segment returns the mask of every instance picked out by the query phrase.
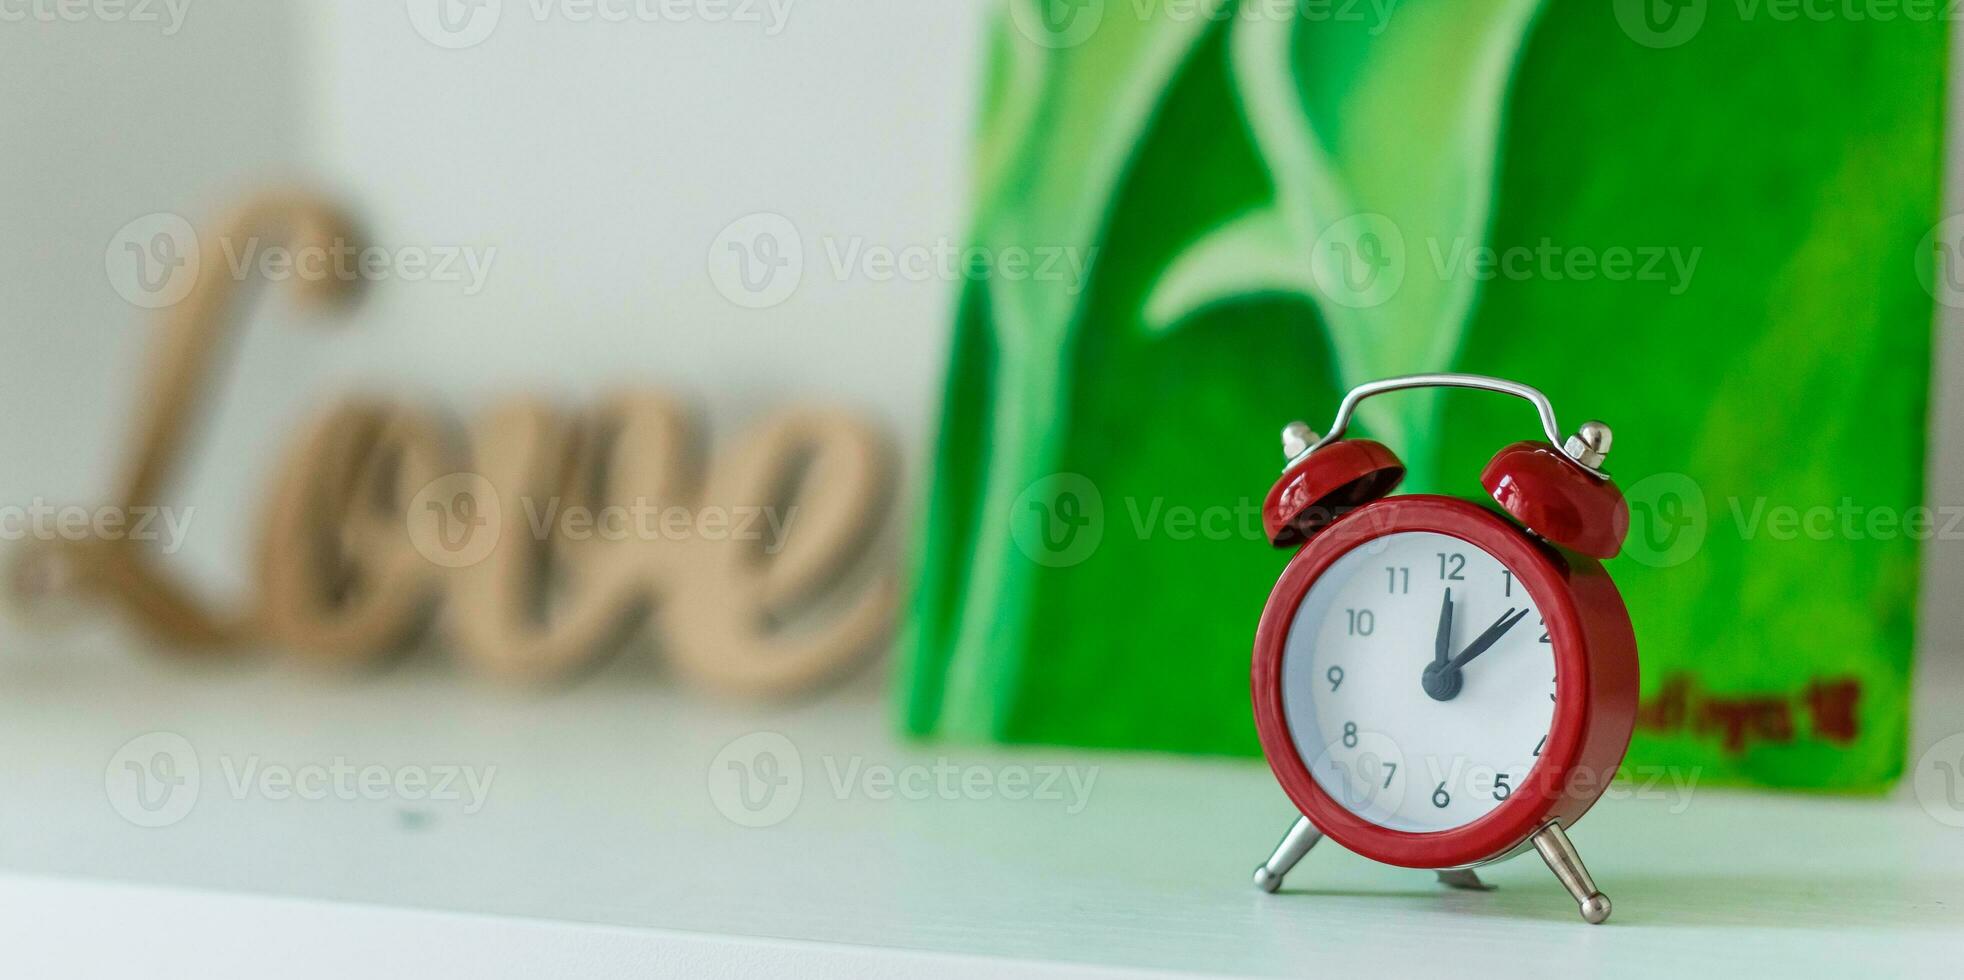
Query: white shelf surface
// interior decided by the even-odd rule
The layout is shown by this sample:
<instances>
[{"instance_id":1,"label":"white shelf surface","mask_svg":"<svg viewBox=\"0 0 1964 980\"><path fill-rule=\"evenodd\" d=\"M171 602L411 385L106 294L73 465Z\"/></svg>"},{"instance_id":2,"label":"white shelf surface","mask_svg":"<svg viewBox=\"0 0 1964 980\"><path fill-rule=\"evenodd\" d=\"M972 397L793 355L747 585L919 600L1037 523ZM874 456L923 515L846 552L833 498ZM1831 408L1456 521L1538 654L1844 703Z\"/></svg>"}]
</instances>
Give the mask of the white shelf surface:
<instances>
[{"instance_id":1,"label":"white shelf surface","mask_svg":"<svg viewBox=\"0 0 1964 980\"><path fill-rule=\"evenodd\" d=\"M1938 822L1904 793L1885 800L1724 792L1604 800L1571 835L1616 910L1609 925L1590 927L1532 854L1482 872L1497 891L1465 894L1435 887L1429 874L1377 866L1324 843L1275 897L1257 893L1247 877L1294 815L1260 762L1109 753L919 745L894 740L888 708L871 679L805 705L768 709L709 698L626 662L564 690L529 694L498 690L449 665L420 661L370 676L326 675L291 663L194 669L79 641L11 638L0 664L0 897L0 971L10 975L279 975L482 976L704 974L920 975L1079 974L1106 968L1248 975L1437 975L1469 970L1527 975L1694 976L1953 973L1964 954L1964 832ZM260 766L496 766L481 809L466 815L463 801L273 799L231 784L255 759ZM805 783L788 818L762 829L724 817L711 795L712 762L732 740L758 730L782 733L798 751ZM178 734L194 749L201 781L195 803L175 824L140 828L111 805L120 747L158 730ZM1092 781L1074 813L1072 784L1060 779L1061 799L966 798L882 799L860 787L840 795L833 773L942 763L976 781L1061 765Z\"/></svg>"}]
</instances>

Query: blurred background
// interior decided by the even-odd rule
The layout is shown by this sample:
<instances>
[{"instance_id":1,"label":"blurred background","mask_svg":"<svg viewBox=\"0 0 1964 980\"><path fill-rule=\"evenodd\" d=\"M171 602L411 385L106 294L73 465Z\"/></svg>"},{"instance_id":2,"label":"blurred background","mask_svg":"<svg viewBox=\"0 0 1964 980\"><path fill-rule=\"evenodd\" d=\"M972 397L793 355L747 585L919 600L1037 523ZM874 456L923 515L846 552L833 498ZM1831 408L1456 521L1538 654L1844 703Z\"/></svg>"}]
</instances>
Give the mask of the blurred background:
<instances>
[{"instance_id":1,"label":"blurred background","mask_svg":"<svg viewBox=\"0 0 1964 980\"><path fill-rule=\"evenodd\" d=\"M6 109L9 329L23 347L6 380L35 422L10 433L7 497L90 501L112 484L155 318L106 287L103 252L123 225L160 211L208 228L264 188L302 184L345 206L384 248L472 249L492 265L479 282L401 282L368 291L358 314L330 330L305 329L281 296L257 309L221 387L184 493L218 515L181 549L186 570L216 588L239 590L254 509L283 434L330 398L355 390L409 391L469 411L512 391L571 399L629 385L665 388L697 400L713 425L734 427L801 397L853 405L914 454L932 428L953 283L810 274L781 305L750 311L723 298L706 272L711 245L726 227L753 213L780 213L814 238L900 247L961 241L984 4L822 9L800 25L674 17L648 26L506 10L482 42L450 49L425 39L401 5L194 3L175 29L160 5L156 21L25 19L5 32L9 81L38 95ZM919 37L921 44L892 50L890 37ZM88 329L31 329L64 321Z\"/></svg>"},{"instance_id":2,"label":"blurred background","mask_svg":"<svg viewBox=\"0 0 1964 980\"><path fill-rule=\"evenodd\" d=\"M1444 914L1513 916L1532 941L1565 950L1539 868L1516 873L1487 907L1418 892L1353 858L1329 870L1333 902L1273 917L1237 890L1293 813L1259 760L1247 704L1248 639L1282 561L1247 519L1282 464L1275 433L1296 417L1321 430L1350 385L1431 369L1503 374L1548 390L1567 425L1600 416L1617 427L1612 470L1633 500L1633 547L1611 565L1637 620L1647 714L1630 758L1666 789L1612 794L1577 840L1659 926L1764 926L1726 897L1737 881L1773 890L1798 925L1901 924L1913 937L1788 953L1908 967L1955 936L1937 901L1961 876L1923 859L1964 827L1964 577L1963 280L1948 48L1957 26L1941 8L1712 3L1286 3L415 0L375 3L23 0L0 15L0 386L0 522L16 595L0 639L0 890L52 910L29 963L63 974L101 914L157 921L159 943L201 934L179 889L964 955L1266 974L1321 951L1293 915L1358 925ZM1364 417L1414 468L1410 488L1476 497L1479 464L1533 429L1524 407L1451 396ZM660 486L660 502L794 516L755 540L647 532L611 549L531 534L519 492L604 504L611 489ZM226 248L298 242L345 217L359 301L326 308ZM664 484L663 412L607 414L618 392L658 393L687 408L706 485L700 497ZM379 928L311 911L263 911L266 946ZM1705 943L1626 933L1595 949L1711 967ZM500 498L506 540L461 559L443 536ZM154 537L84 528L121 504L160 508ZM1095 534L1060 546L1032 521L1089 508ZM522 930L484 943L486 973L529 962ZM163 889L162 899L66 890L99 879ZM1790 826L1779 845L1746 846L1722 828ZM1847 901L1816 906L1792 855ZM340 944L318 963L366 965Z\"/></svg>"}]
</instances>

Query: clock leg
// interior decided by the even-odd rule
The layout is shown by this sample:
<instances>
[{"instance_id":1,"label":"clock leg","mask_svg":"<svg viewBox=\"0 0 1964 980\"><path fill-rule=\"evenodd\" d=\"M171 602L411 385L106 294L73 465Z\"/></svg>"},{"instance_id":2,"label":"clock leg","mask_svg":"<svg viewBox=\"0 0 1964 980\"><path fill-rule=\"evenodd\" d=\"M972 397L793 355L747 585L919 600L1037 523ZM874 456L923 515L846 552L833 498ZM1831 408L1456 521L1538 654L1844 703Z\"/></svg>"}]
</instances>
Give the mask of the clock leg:
<instances>
[{"instance_id":1,"label":"clock leg","mask_svg":"<svg viewBox=\"0 0 1964 980\"><path fill-rule=\"evenodd\" d=\"M1549 867L1578 903L1582 917L1591 924L1600 924L1609 917L1611 910L1610 899L1598 890L1575 849L1558 823L1550 823L1530 839Z\"/></svg>"},{"instance_id":2,"label":"clock leg","mask_svg":"<svg viewBox=\"0 0 1964 980\"><path fill-rule=\"evenodd\" d=\"M1436 872L1440 884L1457 889L1479 891L1491 891L1494 886L1488 885L1479 878L1473 869L1465 868L1452 870L1440 870Z\"/></svg>"},{"instance_id":3,"label":"clock leg","mask_svg":"<svg viewBox=\"0 0 1964 980\"><path fill-rule=\"evenodd\" d=\"M1324 836L1307 817L1300 817L1290 828L1267 861L1256 869L1253 876L1254 884L1265 892L1274 893L1279 889L1284 878L1296 865Z\"/></svg>"}]
</instances>

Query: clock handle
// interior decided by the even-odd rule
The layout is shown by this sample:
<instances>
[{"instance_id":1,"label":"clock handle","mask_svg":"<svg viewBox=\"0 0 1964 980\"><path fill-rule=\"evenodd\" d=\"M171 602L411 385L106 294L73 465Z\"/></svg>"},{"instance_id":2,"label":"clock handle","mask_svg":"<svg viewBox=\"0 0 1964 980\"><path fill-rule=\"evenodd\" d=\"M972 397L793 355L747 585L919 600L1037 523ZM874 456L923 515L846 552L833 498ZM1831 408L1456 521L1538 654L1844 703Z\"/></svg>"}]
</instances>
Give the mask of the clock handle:
<instances>
[{"instance_id":1,"label":"clock handle","mask_svg":"<svg viewBox=\"0 0 1964 980\"><path fill-rule=\"evenodd\" d=\"M1439 387L1469 388L1510 395L1529 401L1536 409L1549 443L1560 448L1563 458L1592 477L1608 479L1599 467L1609 447L1610 430L1599 422L1586 423L1575 436L1564 440L1551 403L1544 393L1529 385L1490 376L1453 373L1432 373L1403 376L1374 381L1354 387L1344 398L1328 433L1296 455L1295 462L1343 438L1359 405L1373 396L1404 390Z\"/></svg>"}]
</instances>

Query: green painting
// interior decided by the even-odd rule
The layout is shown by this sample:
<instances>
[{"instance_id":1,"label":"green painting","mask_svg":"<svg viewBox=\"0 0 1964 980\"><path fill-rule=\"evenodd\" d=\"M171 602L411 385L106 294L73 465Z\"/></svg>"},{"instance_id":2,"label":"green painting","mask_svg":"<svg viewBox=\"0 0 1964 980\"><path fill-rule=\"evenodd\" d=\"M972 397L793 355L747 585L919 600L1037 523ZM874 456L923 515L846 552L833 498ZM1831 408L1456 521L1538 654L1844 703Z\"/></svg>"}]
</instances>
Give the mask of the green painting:
<instances>
[{"instance_id":1,"label":"green painting","mask_svg":"<svg viewBox=\"0 0 1964 980\"><path fill-rule=\"evenodd\" d=\"M994 26L975 169L975 254L1035 256L1038 261L978 263L959 304L919 538L900 692L903 728L923 737L1255 755L1247 676L1254 622L1287 555L1267 547L1257 509L1282 462L1277 434L1293 418L1322 428L1349 386L1389 375L1452 370L1511 377L1547 391L1568 424L1601 417L1618 433L1610 467L1632 503L1632 539L1610 567L1627 599L1641 645L1645 702L1629 762L1696 770L1701 781L1861 790L1886 786L1902 769L1920 543L1942 529L1922 498L1940 170L1947 26L1935 17L1789 19L1757 3L1567 0L1015 0ZM1367 402L1359 428L1396 449L1412 470L1404 488L1478 498L1481 465L1505 443L1539 434L1531 412L1511 399L1448 391Z\"/></svg>"}]
</instances>

